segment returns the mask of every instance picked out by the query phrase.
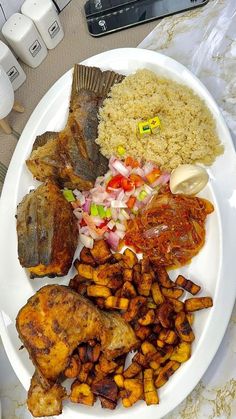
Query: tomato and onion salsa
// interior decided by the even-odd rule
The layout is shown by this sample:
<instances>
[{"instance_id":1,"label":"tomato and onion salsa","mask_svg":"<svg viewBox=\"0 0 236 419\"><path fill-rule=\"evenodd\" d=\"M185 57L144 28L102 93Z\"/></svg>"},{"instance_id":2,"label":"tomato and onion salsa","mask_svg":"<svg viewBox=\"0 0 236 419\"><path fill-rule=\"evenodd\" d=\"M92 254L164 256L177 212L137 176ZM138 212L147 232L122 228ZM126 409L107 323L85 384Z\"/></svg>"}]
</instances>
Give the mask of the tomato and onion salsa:
<instances>
[{"instance_id":1,"label":"tomato and onion salsa","mask_svg":"<svg viewBox=\"0 0 236 419\"><path fill-rule=\"evenodd\" d=\"M128 157L123 161L112 156L109 161L109 171L103 176L98 177L92 190L81 192L77 190L72 191L68 190L63 191L64 195L71 203L74 209L74 214L78 220L79 236L81 244L88 248L92 249L94 244L94 240L105 239L113 250L117 250L120 242L124 239L127 228L127 222L132 219L146 206L154 194L158 193L161 187L169 182L170 174L164 171L151 162L143 164L135 159Z\"/></svg>"}]
</instances>

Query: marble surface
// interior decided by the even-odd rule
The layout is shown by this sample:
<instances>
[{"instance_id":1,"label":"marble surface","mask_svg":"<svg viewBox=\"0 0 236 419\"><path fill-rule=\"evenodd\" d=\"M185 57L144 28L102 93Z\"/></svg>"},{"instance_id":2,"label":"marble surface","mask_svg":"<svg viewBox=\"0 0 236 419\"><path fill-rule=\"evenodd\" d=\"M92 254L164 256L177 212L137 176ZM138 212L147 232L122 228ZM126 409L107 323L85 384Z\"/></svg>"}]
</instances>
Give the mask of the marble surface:
<instances>
[{"instance_id":1,"label":"marble surface","mask_svg":"<svg viewBox=\"0 0 236 419\"><path fill-rule=\"evenodd\" d=\"M199 77L206 85L218 103L232 132L236 132L236 11L236 0L212 0L204 8L163 19L143 42L138 47L145 48L161 52L176 59L185 65ZM221 345L213 361L202 379L191 394L172 412L164 419L213 419L217 418L224 419L236 419L236 307L235 307L227 330ZM0 397L2 404L2 419L27 419L31 417L25 406L26 393L10 366L2 344L0 342Z\"/></svg>"}]
</instances>

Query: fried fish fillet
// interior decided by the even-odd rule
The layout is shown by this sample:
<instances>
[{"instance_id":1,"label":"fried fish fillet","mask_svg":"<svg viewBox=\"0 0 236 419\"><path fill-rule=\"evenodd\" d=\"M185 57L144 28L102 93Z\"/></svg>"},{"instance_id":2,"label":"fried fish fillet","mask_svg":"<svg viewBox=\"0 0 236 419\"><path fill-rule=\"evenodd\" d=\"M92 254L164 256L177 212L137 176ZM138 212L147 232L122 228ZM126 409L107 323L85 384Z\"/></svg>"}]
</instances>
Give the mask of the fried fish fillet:
<instances>
[{"instance_id":1,"label":"fried fish fillet","mask_svg":"<svg viewBox=\"0 0 236 419\"><path fill-rule=\"evenodd\" d=\"M28 268L31 277L54 276L62 276L67 274L70 268L78 242L78 231L76 221L72 207L66 200L57 185L51 181L47 182L25 196L17 208L17 224L18 250L19 260L22 266Z\"/></svg>"},{"instance_id":2,"label":"fried fish fillet","mask_svg":"<svg viewBox=\"0 0 236 419\"><path fill-rule=\"evenodd\" d=\"M115 313L107 313L103 312L93 305L90 301L78 294L67 286L53 285L47 285L42 288L28 300L27 304L19 311L16 321L16 326L21 340L28 351L31 359L41 377L41 381L45 387L43 380L50 383L54 383L60 376L69 364L71 355L77 346L82 342L86 342L91 339L98 339L101 343L101 349L109 360L128 352L137 345L137 341L134 332L130 325L124 321L120 315Z\"/></svg>"},{"instance_id":3,"label":"fried fish fillet","mask_svg":"<svg viewBox=\"0 0 236 419\"><path fill-rule=\"evenodd\" d=\"M97 176L102 175L107 171L108 163L107 159L100 154L99 147L94 141L97 137L98 117L98 110L113 84L122 80L123 76L111 71L107 71L103 72L97 68L80 65L75 65L74 70L69 114L66 126L64 130L60 132L47 132L37 137L34 144L31 154L26 163L29 169L37 180L44 181L48 178L53 179L62 186L84 190L90 189L93 185Z\"/></svg>"}]
</instances>

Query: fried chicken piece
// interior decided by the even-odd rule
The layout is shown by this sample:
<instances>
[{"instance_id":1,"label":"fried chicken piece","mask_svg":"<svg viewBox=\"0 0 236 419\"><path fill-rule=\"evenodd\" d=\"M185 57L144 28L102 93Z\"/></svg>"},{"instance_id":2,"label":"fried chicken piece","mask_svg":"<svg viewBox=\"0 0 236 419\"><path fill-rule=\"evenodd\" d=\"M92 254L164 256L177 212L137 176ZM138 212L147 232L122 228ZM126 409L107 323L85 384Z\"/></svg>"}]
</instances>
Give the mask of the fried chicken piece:
<instances>
[{"instance_id":1,"label":"fried chicken piece","mask_svg":"<svg viewBox=\"0 0 236 419\"><path fill-rule=\"evenodd\" d=\"M62 413L62 402L65 397L66 399L66 392L64 388L60 384L56 383L53 386L46 389L43 387L40 381L40 377L38 375L36 371L31 380L30 388L28 394L27 405L29 410L34 417L50 416L54 415L58 415Z\"/></svg>"},{"instance_id":2,"label":"fried chicken piece","mask_svg":"<svg viewBox=\"0 0 236 419\"><path fill-rule=\"evenodd\" d=\"M57 185L51 181L47 182L25 196L17 208L17 224L18 250L19 260L22 266L28 268L30 273L31 277L56 276L62 276L67 274L72 262L77 245L78 231L75 218L72 207L66 200Z\"/></svg>"},{"instance_id":3,"label":"fried chicken piece","mask_svg":"<svg viewBox=\"0 0 236 419\"><path fill-rule=\"evenodd\" d=\"M47 382L55 382L62 372L65 370L69 363L71 355L79 343L86 342L91 339L98 339L101 343L101 349L104 353L107 359L111 359L128 352L137 345L137 341L133 329L122 318L119 314L113 313L104 313L94 306L90 301L76 293L68 287L57 285L47 285L42 288L33 296L29 299L27 303L19 312L16 321L16 325L19 335L33 362L37 370Z\"/></svg>"}]
</instances>

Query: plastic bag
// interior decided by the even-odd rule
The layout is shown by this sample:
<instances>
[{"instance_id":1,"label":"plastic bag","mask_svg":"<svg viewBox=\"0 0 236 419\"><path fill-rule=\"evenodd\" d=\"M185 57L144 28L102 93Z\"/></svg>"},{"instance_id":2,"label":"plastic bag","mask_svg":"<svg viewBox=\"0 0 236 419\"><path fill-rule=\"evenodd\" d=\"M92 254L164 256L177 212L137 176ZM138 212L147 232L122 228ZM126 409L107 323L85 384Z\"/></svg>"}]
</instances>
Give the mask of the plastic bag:
<instances>
[{"instance_id":1,"label":"plastic bag","mask_svg":"<svg viewBox=\"0 0 236 419\"><path fill-rule=\"evenodd\" d=\"M218 104L231 131L235 146L236 146L236 0L211 0L206 6L161 20L154 30L138 47L151 49L167 55L179 61L191 70L206 86Z\"/></svg>"}]
</instances>

